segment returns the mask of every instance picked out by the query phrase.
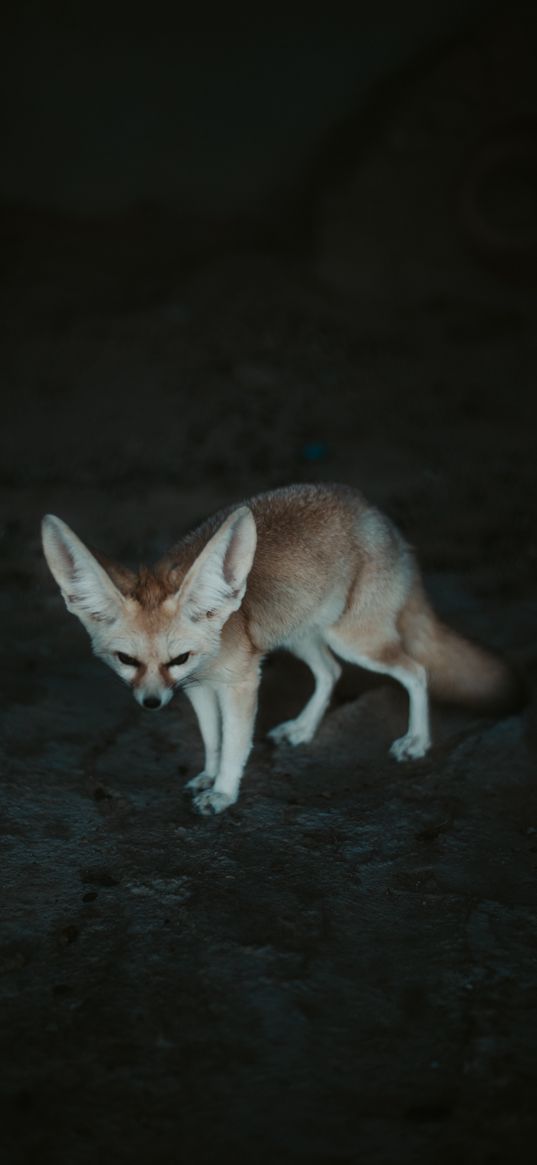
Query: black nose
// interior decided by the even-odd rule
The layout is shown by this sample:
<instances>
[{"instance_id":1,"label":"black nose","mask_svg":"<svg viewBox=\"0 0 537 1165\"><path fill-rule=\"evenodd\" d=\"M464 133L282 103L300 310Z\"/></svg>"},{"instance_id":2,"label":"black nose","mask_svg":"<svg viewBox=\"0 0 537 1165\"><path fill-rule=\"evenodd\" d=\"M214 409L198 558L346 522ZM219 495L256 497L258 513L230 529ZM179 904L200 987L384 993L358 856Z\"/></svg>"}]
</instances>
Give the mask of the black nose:
<instances>
[{"instance_id":1,"label":"black nose","mask_svg":"<svg viewBox=\"0 0 537 1165\"><path fill-rule=\"evenodd\" d=\"M143 706L148 709L155 710L161 706L161 702L160 698L156 697L146 697L143 701Z\"/></svg>"}]
</instances>

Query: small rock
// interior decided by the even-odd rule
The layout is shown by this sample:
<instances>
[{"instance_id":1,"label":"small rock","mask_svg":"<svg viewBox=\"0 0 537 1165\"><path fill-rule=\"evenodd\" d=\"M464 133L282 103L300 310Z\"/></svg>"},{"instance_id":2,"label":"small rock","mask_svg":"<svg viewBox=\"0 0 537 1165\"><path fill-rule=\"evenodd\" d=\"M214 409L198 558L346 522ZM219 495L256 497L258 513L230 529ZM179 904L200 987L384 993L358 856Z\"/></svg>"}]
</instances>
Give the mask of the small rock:
<instances>
[{"instance_id":1,"label":"small rock","mask_svg":"<svg viewBox=\"0 0 537 1165\"><path fill-rule=\"evenodd\" d=\"M79 928L74 924L69 924L64 927L60 933L60 942L64 945L70 944L76 941L79 936Z\"/></svg>"}]
</instances>

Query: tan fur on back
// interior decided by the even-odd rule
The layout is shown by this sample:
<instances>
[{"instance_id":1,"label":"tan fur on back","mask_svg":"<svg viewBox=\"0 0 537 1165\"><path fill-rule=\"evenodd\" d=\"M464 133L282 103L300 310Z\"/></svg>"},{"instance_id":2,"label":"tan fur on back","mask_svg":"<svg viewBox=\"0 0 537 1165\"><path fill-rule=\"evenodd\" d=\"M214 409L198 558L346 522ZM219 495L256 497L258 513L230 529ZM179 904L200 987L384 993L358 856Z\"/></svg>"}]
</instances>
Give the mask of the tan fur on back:
<instances>
[{"instance_id":1,"label":"tan fur on back","mask_svg":"<svg viewBox=\"0 0 537 1165\"><path fill-rule=\"evenodd\" d=\"M344 486L300 485L261 494L247 501L255 518L258 536L257 549L241 611L231 619L243 623L261 650L268 650L316 611L319 604L339 580L347 592L367 549L358 545L356 537L356 520L367 507L359 492ZM162 600L177 591L188 570L209 540L236 506L232 505L212 516L199 527L185 536L154 568L141 570L129 592L145 609L154 610Z\"/></svg>"}]
</instances>

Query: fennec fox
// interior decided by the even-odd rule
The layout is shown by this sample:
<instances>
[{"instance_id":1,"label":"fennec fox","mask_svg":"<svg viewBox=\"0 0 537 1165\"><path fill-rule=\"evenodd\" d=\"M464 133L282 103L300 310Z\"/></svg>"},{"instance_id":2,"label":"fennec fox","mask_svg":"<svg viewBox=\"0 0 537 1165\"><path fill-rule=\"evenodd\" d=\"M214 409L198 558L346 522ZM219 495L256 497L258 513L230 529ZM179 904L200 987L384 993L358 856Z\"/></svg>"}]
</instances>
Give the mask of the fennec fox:
<instances>
[{"instance_id":1,"label":"fennec fox","mask_svg":"<svg viewBox=\"0 0 537 1165\"><path fill-rule=\"evenodd\" d=\"M205 750L205 770L189 782L199 814L219 813L237 800L242 773L251 748L262 659L273 649L284 648L308 664L315 678L315 691L298 717L271 730L272 740L297 745L311 740L323 716L341 669L334 656L398 680L409 693L409 730L391 746L391 755L398 761L422 757L430 746L428 691L448 699L487 707L511 702L516 688L508 665L443 626L428 604L413 553L393 524L351 487L324 484L296 485L260 494L241 506L221 511L179 542L155 567L135 574L89 551L65 523L51 514L43 520L43 544L47 562L61 590L68 609L78 616L90 634L94 653L118 673L144 708L162 709L181 688L197 713Z\"/></svg>"}]
</instances>

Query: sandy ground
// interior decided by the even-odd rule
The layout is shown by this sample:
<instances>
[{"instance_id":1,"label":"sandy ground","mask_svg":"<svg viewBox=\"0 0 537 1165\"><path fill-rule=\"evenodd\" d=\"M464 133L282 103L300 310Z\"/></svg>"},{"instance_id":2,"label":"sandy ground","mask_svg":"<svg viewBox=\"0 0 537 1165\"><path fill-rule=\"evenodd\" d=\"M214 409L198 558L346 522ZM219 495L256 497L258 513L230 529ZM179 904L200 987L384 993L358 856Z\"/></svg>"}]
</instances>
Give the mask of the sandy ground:
<instances>
[{"instance_id":1,"label":"sandy ground","mask_svg":"<svg viewBox=\"0 0 537 1165\"><path fill-rule=\"evenodd\" d=\"M0 942L4 1162L207 1163L222 1159L303 1165L525 1161L535 1136L537 843L536 732L534 708L500 721L436 707L433 750L425 760L398 767L386 751L405 724L406 700L400 688L348 668L317 739L309 746L272 750L265 729L296 712L310 690L306 669L282 654L265 669L256 743L237 807L217 819L196 819L181 786L200 768L201 745L189 706L179 698L158 717L141 711L118 681L91 657L84 632L66 612L40 555L39 518L45 510L60 514L89 542L130 563L153 559L194 522L228 501L292 480L342 480L357 485L399 523L418 550L436 606L454 625L520 661L532 682L536 660L535 417L536 335L534 285L481 268L465 250L449 205L423 207L408 177L418 169L398 139L370 161L367 182L348 181L337 200L319 203L313 244L306 255L221 244L196 262L163 223L69 224L19 216L6 225L17 255L3 299L2 552L2 936Z\"/></svg>"}]
</instances>

